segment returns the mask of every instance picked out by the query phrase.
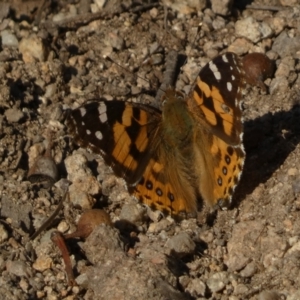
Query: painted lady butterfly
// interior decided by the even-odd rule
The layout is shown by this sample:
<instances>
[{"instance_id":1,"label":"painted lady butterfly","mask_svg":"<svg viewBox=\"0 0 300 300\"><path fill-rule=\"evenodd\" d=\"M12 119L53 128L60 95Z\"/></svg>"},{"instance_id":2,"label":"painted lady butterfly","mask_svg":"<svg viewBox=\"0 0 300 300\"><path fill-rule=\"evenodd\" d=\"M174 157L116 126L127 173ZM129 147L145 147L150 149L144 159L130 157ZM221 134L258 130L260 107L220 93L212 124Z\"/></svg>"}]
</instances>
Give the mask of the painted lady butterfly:
<instances>
[{"instance_id":1,"label":"painted lady butterfly","mask_svg":"<svg viewBox=\"0 0 300 300\"><path fill-rule=\"evenodd\" d=\"M242 89L244 85L244 74L238 57L232 53L227 53L217 57L211 61L200 71L194 87L187 97L172 89L168 89L162 99L163 103L162 111L148 105L118 101L102 101L88 103L72 111L68 118L67 124L77 144L100 154L116 175L125 179L130 193L145 204L164 213L177 217L195 216L201 197L207 204L225 207L231 202L232 195L241 175L245 157L242 141L243 134L241 104Z\"/></svg>"}]
</instances>

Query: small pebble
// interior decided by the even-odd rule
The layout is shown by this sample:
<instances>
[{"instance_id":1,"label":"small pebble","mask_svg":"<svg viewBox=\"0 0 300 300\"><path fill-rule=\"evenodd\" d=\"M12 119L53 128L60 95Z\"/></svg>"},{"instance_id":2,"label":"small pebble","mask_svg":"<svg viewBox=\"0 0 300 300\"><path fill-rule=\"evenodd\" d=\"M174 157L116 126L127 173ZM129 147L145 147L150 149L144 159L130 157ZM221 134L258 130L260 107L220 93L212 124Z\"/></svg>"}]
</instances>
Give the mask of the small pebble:
<instances>
[{"instance_id":1,"label":"small pebble","mask_svg":"<svg viewBox=\"0 0 300 300\"><path fill-rule=\"evenodd\" d=\"M256 43L262 39L264 39L272 35L273 31L272 30L268 24L264 22L260 22L256 21L253 17L250 17L240 20L235 23L235 31L238 36L241 36L246 38L250 40L254 43Z\"/></svg>"},{"instance_id":2,"label":"small pebble","mask_svg":"<svg viewBox=\"0 0 300 300\"><path fill-rule=\"evenodd\" d=\"M299 38L291 37L288 35L287 31L282 31L275 39L272 48L273 51L279 54L280 57L283 58L289 56L293 56L300 48L300 40Z\"/></svg>"},{"instance_id":3,"label":"small pebble","mask_svg":"<svg viewBox=\"0 0 300 300\"><path fill-rule=\"evenodd\" d=\"M130 203L128 204L124 204L121 211L120 215L120 219L122 220L126 220L134 224L138 225L142 223L145 218L145 214L146 212L144 208L140 205L134 203Z\"/></svg>"},{"instance_id":4,"label":"small pebble","mask_svg":"<svg viewBox=\"0 0 300 300\"><path fill-rule=\"evenodd\" d=\"M216 272L218 273L214 273L211 277L209 277L206 283L209 288L212 292L216 292L220 291L224 289L226 285L228 275L227 272Z\"/></svg>"},{"instance_id":5,"label":"small pebble","mask_svg":"<svg viewBox=\"0 0 300 300\"><path fill-rule=\"evenodd\" d=\"M8 239L8 233L4 226L1 224L0 225L0 243L2 243Z\"/></svg>"},{"instance_id":6,"label":"small pebble","mask_svg":"<svg viewBox=\"0 0 300 300\"><path fill-rule=\"evenodd\" d=\"M211 0L211 4L213 12L216 14L225 16L230 14L232 9L233 1L231 0L221 0L223 1L215 0Z\"/></svg>"},{"instance_id":7,"label":"small pebble","mask_svg":"<svg viewBox=\"0 0 300 300\"><path fill-rule=\"evenodd\" d=\"M114 32L110 32L112 33L109 33L109 39L108 37L109 45L114 49L121 50L123 49L125 44L124 43L124 39L115 33Z\"/></svg>"},{"instance_id":8,"label":"small pebble","mask_svg":"<svg viewBox=\"0 0 300 300\"><path fill-rule=\"evenodd\" d=\"M300 291L298 290L299 291L291 292L291 294L287 296L286 300L299 300L300 298ZM282 298L276 298L273 300L279 300L279 299L281 300ZM258 299L261 300L266 300L264 299ZM270 299L265 299L268 300L272 300Z\"/></svg>"},{"instance_id":9,"label":"small pebble","mask_svg":"<svg viewBox=\"0 0 300 300\"><path fill-rule=\"evenodd\" d=\"M280 300L282 299L280 295L281 294L279 294L275 291L262 291L258 296L258 300Z\"/></svg>"},{"instance_id":10,"label":"small pebble","mask_svg":"<svg viewBox=\"0 0 300 300\"><path fill-rule=\"evenodd\" d=\"M69 197L71 202L74 207L86 210L87 209L92 209L96 201L93 197L86 192L84 192L77 188L74 188L72 184L69 189Z\"/></svg>"},{"instance_id":11,"label":"small pebble","mask_svg":"<svg viewBox=\"0 0 300 300\"><path fill-rule=\"evenodd\" d=\"M243 277L249 277L253 276L256 272L257 268L255 262L250 262L249 265L248 263L244 269L240 271L240 275Z\"/></svg>"},{"instance_id":12,"label":"small pebble","mask_svg":"<svg viewBox=\"0 0 300 300\"><path fill-rule=\"evenodd\" d=\"M73 182L77 179L83 178L87 176L87 175L91 175L91 171L88 167L87 165L88 161L86 157L82 154L78 153L67 157L64 161L67 173L68 173L68 181L69 179L72 183Z\"/></svg>"},{"instance_id":13,"label":"small pebble","mask_svg":"<svg viewBox=\"0 0 300 300\"><path fill-rule=\"evenodd\" d=\"M103 9L104 6L106 2L106 0L94 0L95 3L100 10Z\"/></svg>"},{"instance_id":14,"label":"small pebble","mask_svg":"<svg viewBox=\"0 0 300 300\"><path fill-rule=\"evenodd\" d=\"M88 278L86 274L84 273L82 274L81 274L75 279L77 284L82 287L84 287L88 286Z\"/></svg>"},{"instance_id":15,"label":"small pebble","mask_svg":"<svg viewBox=\"0 0 300 300\"><path fill-rule=\"evenodd\" d=\"M63 233L68 231L69 229L69 224L68 226L67 222L63 221L62 222L61 221L57 227L57 229L58 231Z\"/></svg>"},{"instance_id":16,"label":"small pebble","mask_svg":"<svg viewBox=\"0 0 300 300\"><path fill-rule=\"evenodd\" d=\"M298 174L298 169L296 168L290 168L288 171L288 175L290 176L294 176Z\"/></svg>"},{"instance_id":17,"label":"small pebble","mask_svg":"<svg viewBox=\"0 0 300 300\"><path fill-rule=\"evenodd\" d=\"M48 50L47 49L42 40L38 37L34 35L30 36L32 37L24 38L22 39L19 44L19 50L22 55L24 63L33 63L37 61L42 62L46 60Z\"/></svg>"},{"instance_id":18,"label":"small pebble","mask_svg":"<svg viewBox=\"0 0 300 300\"><path fill-rule=\"evenodd\" d=\"M18 41L15 35L9 31L8 30L4 30L1 32L1 36L2 46L5 47L18 47Z\"/></svg>"},{"instance_id":19,"label":"small pebble","mask_svg":"<svg viewBox=\"0 0 300 300\"><path fill-rule=\"evenodd\" d=\"M14 261L8 260L6 263L6 267L8 272L17 276L22 277L22 276L26 277L31 274L30 267L23 261L17 260L19 261Z\"/></svg>"},{"instance_id":20,"label":"small pebble","mask_svg":"<svg viewBox=\"0 0 300 300\"><path fill-rule=\"evenodd\" d=\"M190 293L193 297L197 298L198 297L204 297L206 293L206 288L207 290L205 283L198 278L191 279L188 285L185 290Z\"/></svg>"},{"instance_id":21,"label":"small pebble","mask_svg":"<svg viewBox=\"0 0 300 300\"><path fill-rule=\"evenodd\" d=\"M190 255L194 253L196 246L195 242L194 242L188 234L184 232L180 232L180 233L173 237L169 239L166 243L166 247L170 248L172 250L177 254L179 254L181 256Z\"/></svg>"},{"instance_id":22,"label":"small pebble","mask_svg":"<svg viewBox=\"0 0 300 300\"><path fill-rule=\"evenodd\" d=\"M7 109L4 114L6 118L9 123L17 123L24 117L24 113L20 110L16 108L9 108L11 109Z\"/></svg>"},{"instance_id":23,"label":"small pebble","mask_svg":"<svg viewBox=\"0 0 300 300\"><path fill-rule=\"evenodd\" d=\"M42 272L48 269L50 269L53 263L52 258L46 255L40 255L33 264L32 267L36 270Z\"/></svg>"},{"instance_id":24,"label":"small pebble","mask_svg":"<svg viewBox=\"0 0 300 300\"><path fill-rule=\"evenodd\" d=\"M249 290L249 289L246 285L242 284L238 284L234 289L234 294L237 295L245 295Z\"/></svg>"},{"instance_id":25,"label":"small pebble","mask_svg":"<svg viewBox=\"0 0 300 300\"><path fill-rule=\"evenodd\" d=\"M20 286L22 290L26 293L28 291L29 285L27 281L23 278L22 277L19 283Z\"/></svg>"}]
</instances>

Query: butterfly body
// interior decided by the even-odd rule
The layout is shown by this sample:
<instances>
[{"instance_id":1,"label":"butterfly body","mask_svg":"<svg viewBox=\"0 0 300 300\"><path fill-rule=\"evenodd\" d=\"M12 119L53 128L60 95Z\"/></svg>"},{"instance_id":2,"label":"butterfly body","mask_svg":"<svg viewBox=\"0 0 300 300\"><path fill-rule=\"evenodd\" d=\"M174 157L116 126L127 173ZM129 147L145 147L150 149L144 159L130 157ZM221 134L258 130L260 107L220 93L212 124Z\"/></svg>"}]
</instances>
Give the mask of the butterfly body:
<instances>
[{"instance_id":1,"label":"butterfly body","mask_svg":"<svg viewBox=\"0 0 300 300\"><path fill-rule=\"evenodd\" d=\"M237 57L230 52L214 59L200 71L195 86L187 97L173 89L168 89L162 99L162 111L147 105L117 101L103 101L89 103L72 111L68 121L68 126L76 141L80 146L89 148L102 156L107 164L111 166L116 175L124 178L127 183L129 192L142 202L154 209L158 209L173 216L190 215L195 215L201 197L206 204L224 206L228 205L241 174L245 155L242 144L242 126L240 100L243 83L243 74Z\"/></svg>"}]
</instances>

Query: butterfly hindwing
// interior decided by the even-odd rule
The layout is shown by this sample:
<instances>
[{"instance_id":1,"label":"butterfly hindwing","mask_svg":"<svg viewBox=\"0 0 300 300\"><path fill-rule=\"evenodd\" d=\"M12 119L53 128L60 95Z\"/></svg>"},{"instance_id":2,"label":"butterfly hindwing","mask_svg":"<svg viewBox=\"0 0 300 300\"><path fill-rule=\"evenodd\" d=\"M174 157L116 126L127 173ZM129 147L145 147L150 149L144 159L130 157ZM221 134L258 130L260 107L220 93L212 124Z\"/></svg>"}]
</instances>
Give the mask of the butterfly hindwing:
<instances>
[{"instance_id":1,"label":"butterfly hindwing","mask_svg":"<svg viewBox=\"0 0 300 300\"><path fill-rule=\"evenodd\" d=\"M141 181L137 185L130 188L129 191L140 201L155 210L160 210L167 215L177 216L179 215L182 217L187 215L191 216L194 215L197 210L197 199L195 194L196 192L190 179L186 172L182 168L182 162L176 153L177 149L170 149L167 152L165 147L160 144L156 152L152 157L147 165Z\"/></svg>"}]
</instances>

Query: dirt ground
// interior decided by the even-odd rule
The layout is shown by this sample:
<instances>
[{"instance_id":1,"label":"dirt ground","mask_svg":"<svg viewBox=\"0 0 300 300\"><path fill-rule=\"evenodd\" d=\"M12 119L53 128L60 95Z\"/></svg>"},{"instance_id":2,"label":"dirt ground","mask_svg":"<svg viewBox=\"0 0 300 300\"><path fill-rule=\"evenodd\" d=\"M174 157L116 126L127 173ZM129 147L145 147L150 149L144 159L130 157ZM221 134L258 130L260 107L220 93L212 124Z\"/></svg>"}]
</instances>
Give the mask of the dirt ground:
<instances>
[{"instance_id":1,"label":"dirt ground","mask_svg":"<svg viewBox=\"0 0 300 300\"><path fill-rule=\"evenodd\" d=\"M0 197L1 201L0 236L0 299L7 299L199 299L260 300L279 299L300 300L300 150L300 0L214 1L170 0L160 1L133 0L29 1L14 0L0 3ZM178 51L182 66L176 85L177 89L188 93L199 71L206 63L219 54L230 51L242 57L251 52L265 53L275 64L275 73L265 80L265 88L258 82L247 86L244 92L244 141L246 160L241 181L237 189L230 209L213 212L206 206L196 219L190 219L177 223L173 219L148 210L129 195L123 180L114 176L99 156L77 147L73 142L64 123L65 112L91 100L100 98L152 103L164 76L168 54L173 50ZM51 241L51 233L56 230L65 233L73 232L81 214L89 208L102 208L109 214L115 226L99 225L87 239L71 239L67 241L76 283L73 287L69 285L61 252ZM58 169L56 183L49 187L41 175L31 183L26 175L39 157L49 149ZM56 209L62 205L51 224L34 239L29 238ZM67 184L69 180L69 197L63 197ZM51 172L51 163L43 174Z\"/></svg>"}]
</instances>

